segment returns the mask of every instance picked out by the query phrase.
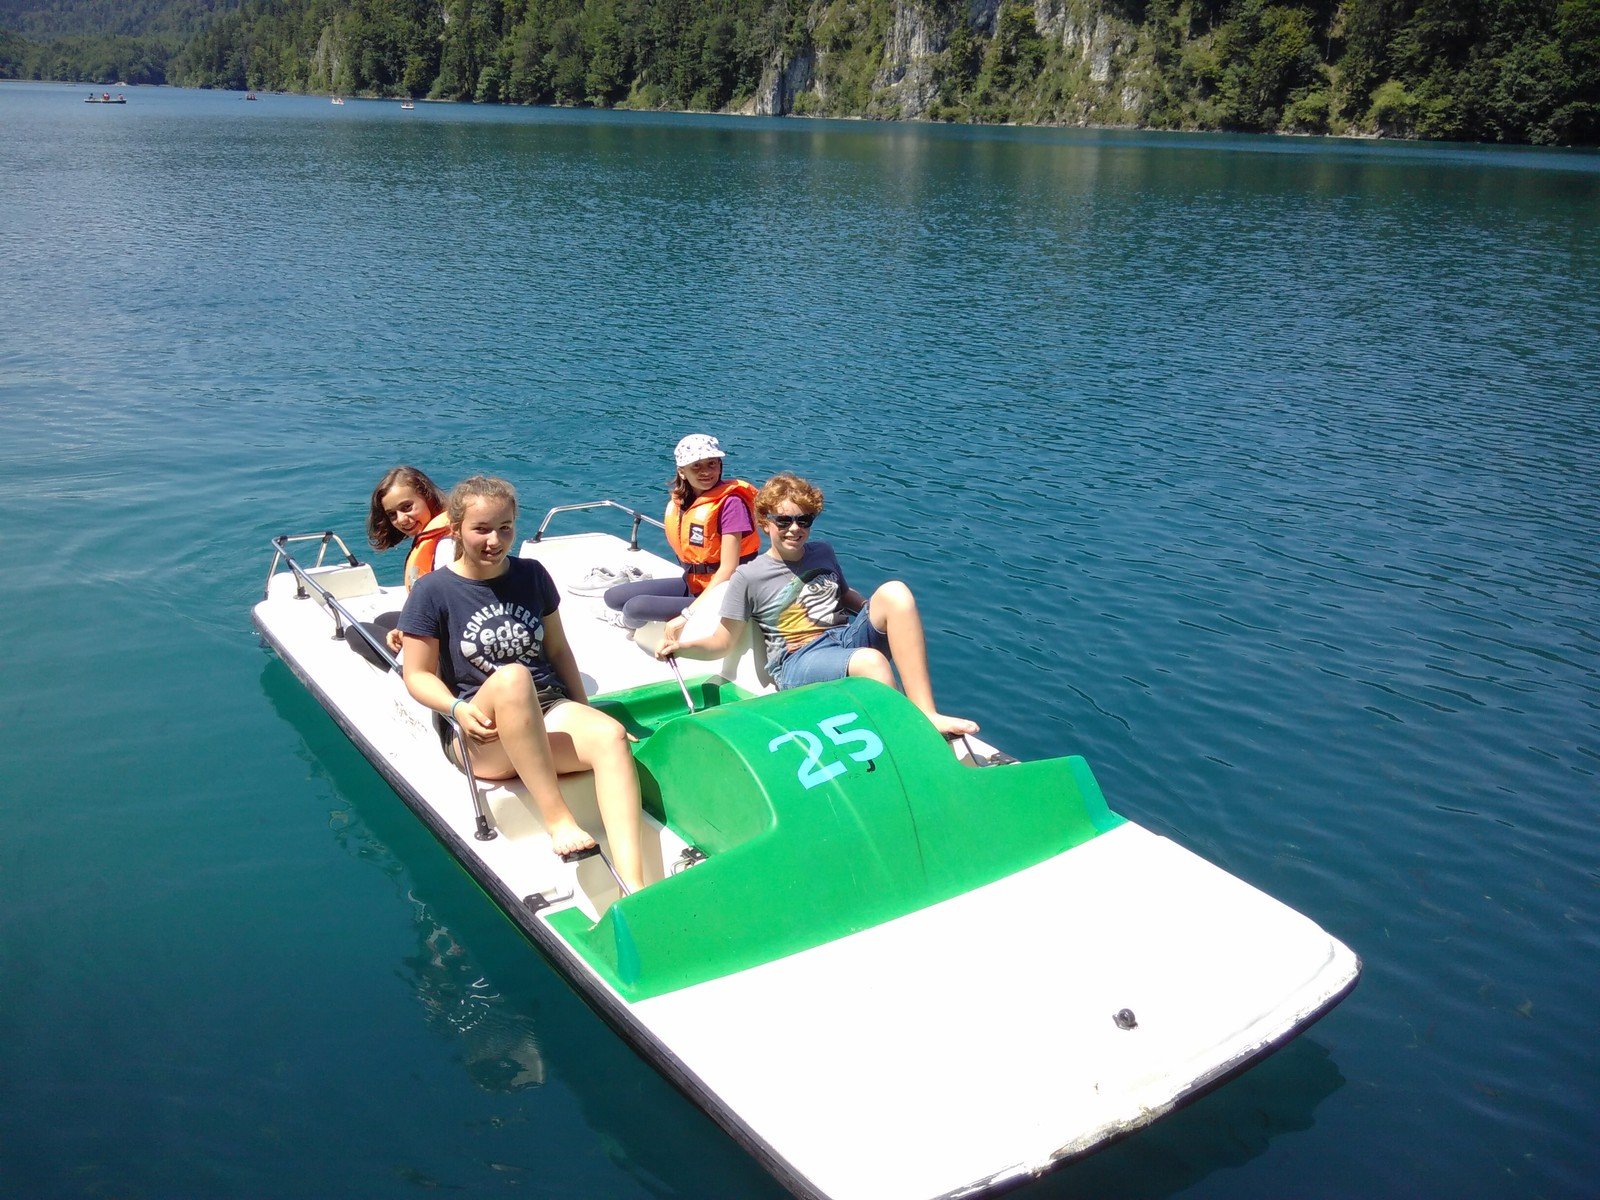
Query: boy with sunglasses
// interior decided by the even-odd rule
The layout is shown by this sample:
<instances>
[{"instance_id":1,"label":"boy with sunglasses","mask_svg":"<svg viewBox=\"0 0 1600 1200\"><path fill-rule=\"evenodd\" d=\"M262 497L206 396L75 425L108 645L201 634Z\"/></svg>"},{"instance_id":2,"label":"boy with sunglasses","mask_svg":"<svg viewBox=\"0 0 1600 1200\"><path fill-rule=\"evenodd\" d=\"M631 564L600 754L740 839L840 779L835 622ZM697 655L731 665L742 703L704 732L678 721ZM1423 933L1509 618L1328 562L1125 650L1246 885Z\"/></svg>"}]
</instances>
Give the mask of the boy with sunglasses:
<instances>
[{"instance_id":1,"label":"boy with sunglasses","mask_svg":"<svg viewBox=\"0 0 1600 1200\"><path fill-rule=\"evenodd\" d=\"M657 654L663 658L683 650L716 658L741 639L746 621L754 619L765 640L768 670L780 689L851 676L869 677L894 687L896 666L907 696L947 738L978 731L974 722L940 713L934 705L922 622L911 590L898 580L884 584L868 599L850 587L829 543L809 541L810 528L823 507L823 494L814 485L792 474L779 474L768 480L756 498L757 519L771 541L768 551L735 570L722 601L720 627L705 637L679 642L685 620L670 621Z\"/></svg>"}]
</instances>

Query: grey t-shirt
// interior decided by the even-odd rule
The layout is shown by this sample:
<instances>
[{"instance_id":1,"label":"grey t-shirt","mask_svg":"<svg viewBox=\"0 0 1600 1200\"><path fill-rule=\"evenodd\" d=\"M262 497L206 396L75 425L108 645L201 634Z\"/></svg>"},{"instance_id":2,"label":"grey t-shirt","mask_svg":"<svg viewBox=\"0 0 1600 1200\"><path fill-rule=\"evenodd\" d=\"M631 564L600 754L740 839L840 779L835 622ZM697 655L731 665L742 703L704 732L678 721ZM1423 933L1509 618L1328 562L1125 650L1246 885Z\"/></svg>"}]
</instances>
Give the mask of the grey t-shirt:
<instances>
[{"instance_id":1,"label":"grey t-shirt","mask_svg":"<svg viewBox=\"0 0 1600 1200\"><path fill-rule=\"evenodd\" d=\"M798 563L790 563L766 553L739 567L730 579L719 615L736 620L754 620L764 637L769 665L780 661L784 655L810 643L828 629L848 622L852 614L840 606L848 586L837 558L827 542L808 542Z\"/></svg>"},{"instance_id":2,"label":"grey t-shirt","mask_svg":"<svg viewBox=\"0 0 1600 1200\"><path fill-rule=\"evenodd\" d=\"M504 573L490 580L467 579L444 567L420 577L408 597L397 625L402 633L437 639L440 646L440 677L457 697L470 700L496 668L515 662L523 663L531 673L543 701L549 692L563 697L566 693L544 653L544 618L557 609L560 595L546 569L536 561L511 557Z\"/></svg>"}]
</instances>

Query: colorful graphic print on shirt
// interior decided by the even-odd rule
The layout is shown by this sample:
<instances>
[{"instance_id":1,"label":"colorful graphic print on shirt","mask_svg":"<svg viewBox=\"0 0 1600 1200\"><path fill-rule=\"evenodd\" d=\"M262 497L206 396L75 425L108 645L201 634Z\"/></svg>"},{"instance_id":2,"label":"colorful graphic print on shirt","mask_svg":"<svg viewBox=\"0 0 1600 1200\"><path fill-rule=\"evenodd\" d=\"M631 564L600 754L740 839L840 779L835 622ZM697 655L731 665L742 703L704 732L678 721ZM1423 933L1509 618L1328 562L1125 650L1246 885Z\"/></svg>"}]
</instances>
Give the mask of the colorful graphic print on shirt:
<instances>
[{"instance_id":1,"label":"colorful graphic print on shirt","mask_svg":"<svg viewBox=\"0 0 1600 1200\"><path fill-rule=\"evenodd\" d=\"M519 662L532 668L543 660L544 625L542 619L527 608L517 603L498 602L477 610L464 625L458 644L461 655L475 668L486 676L492 674L498 667Z\"/></svg>"},{"instance_id":2,"label":"colorful graphic print on shirt","mask_svg":"<svg viewBox=\"0 0 1600 1200\"><path fill-rule=\"evenodd\" d=\"M767 630L774 630L782 641L782 649L791 651L808 644L824 631L844 622L847 618L840 610L841 584L839 576L831 569L815 569L794 577L793 583L783 589L773 606L755 614L760 625Z\"/></svg>"}]
</instances>

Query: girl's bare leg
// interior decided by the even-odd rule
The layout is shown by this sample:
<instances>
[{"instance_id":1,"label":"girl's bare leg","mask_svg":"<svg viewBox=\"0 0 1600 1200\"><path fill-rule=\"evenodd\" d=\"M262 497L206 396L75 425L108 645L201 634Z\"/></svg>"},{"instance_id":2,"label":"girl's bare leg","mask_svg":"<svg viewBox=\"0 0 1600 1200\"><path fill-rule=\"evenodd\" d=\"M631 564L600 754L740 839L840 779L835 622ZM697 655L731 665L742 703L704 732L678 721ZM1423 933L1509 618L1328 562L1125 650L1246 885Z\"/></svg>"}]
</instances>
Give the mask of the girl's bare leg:
<instances>
[{"instance_id":1,"label":"girl's bare leg","mask_svg":"<svg viewBox=\"0 0 1600 1200\"><path fill-rule=\"evenodd\" d=\"M527 787L552 841L552 850L559 855L595 845L595 839L580 827L563 799L557 781L559 763L552 748L532 676L524 666L511 664L494 671L471 702L493 723L499 740L471 746L473 773L483 779L504 779L516 774Z\"/></svg>"},{"instance_id":2,"label":"girl's bare leg","mask_svg":"<svg viewBox=\"0 0 1600 1200\"><path fill-rule=\"evenodd\" d=\"M890 581L877 589L870 599L869 617L875 629L887 636L894 666L898 671L907 698L922 711L942 734L951 737L978 732L978 725L971 720L942 714L935 706L927 658L924 630L913 592L901 581ZM851 661L850 674L857 674L855 657L877 652L858 651Z\"/></svg>"},{"instance_id":3,"label":"girl's bare leg","mask_svg":"<svg viewBox=\"0 0 1600 1200\"><path fill-rule=\"evenodd\" d=\"M564 703L551 710L546 719L555 766L562 771L593 770L597 803L609 840L612 864L630 891L644 887L641 841L641 808L637 773L625 729L609 715L583 704Z\"/></svg>"}]
</instances>

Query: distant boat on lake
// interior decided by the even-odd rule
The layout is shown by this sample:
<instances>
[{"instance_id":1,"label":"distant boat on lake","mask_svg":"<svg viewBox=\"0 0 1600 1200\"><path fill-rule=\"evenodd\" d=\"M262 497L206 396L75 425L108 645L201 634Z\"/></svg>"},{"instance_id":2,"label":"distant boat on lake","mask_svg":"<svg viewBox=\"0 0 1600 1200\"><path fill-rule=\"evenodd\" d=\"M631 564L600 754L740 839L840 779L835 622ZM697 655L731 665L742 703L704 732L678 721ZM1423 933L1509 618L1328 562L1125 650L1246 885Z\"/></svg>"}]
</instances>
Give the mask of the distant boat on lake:
<instances>
[{"instance_id":1,"label":"distant boat on lake","mask_svg":"<svg viewBox=\"0 0 1600 1200\"><path fill-rule=\"evenodd\" d=\"M98 97L91 92L85 101L86 103L109 104L127 104L125 96L120 93L114 98L108 93L103 93Z\"/></svg>"},{"instance_id":2,"label":"distant boat on lake","mask_svg":"<svg viewBox=\"0 0 1600 1200\"><path fill-rule=\"evenodd\" d=\"M257 101L258 99L257 95L252 92L247 95L245 99L248 101Z\"/></svg>"},{"instance_id":3,"label":"distant boat on lake","mask_svg":"<svg viewBox=\"0 0 1600 1200\"><path fill-rule=\"evenodd\" d=\"M401 103L401 110L413 110L415 107L414 101L407 99Z\"/></svg>"},{"instance_id":4,"label":"distant boat on lake","mask_svg":"<svg viewBox=\"0 0 1600 1200\"><path fill-rule=\"evenodd\" d=\"M331 98L331 103L335 105L344 105L344 98L336 95Z\"/></svg>"}]
</instances>

